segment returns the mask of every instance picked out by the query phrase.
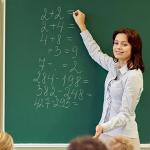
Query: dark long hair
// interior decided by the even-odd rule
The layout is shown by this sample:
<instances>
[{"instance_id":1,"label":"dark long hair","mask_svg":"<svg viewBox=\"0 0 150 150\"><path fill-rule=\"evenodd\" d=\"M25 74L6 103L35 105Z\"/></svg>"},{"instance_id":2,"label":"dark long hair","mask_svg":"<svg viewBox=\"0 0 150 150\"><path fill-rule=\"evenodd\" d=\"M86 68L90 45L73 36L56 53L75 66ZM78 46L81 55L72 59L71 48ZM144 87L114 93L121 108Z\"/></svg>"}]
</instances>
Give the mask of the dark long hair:
<instances>
[{"instance_id":1,"label":"dark long hair","mask_svg":"<svg viewBox=\"0 0 150 150\"><path fill-rule=\"evenodd\" d=\"M128 41L131 45L132 46L131 57L128 61L127 64L128 69L130 70L137 69L141 69L142 73L145 71L145 67L142 59L142 41L137 31L133 29L125 28L121 28L119 29L115 31L114 30L113 37L113 41L114 41L117 34L122 33L126 34L128 38ZM114 62L118 62L118 60L113 54L113 58Z\"/></svg>"}]
</instances>

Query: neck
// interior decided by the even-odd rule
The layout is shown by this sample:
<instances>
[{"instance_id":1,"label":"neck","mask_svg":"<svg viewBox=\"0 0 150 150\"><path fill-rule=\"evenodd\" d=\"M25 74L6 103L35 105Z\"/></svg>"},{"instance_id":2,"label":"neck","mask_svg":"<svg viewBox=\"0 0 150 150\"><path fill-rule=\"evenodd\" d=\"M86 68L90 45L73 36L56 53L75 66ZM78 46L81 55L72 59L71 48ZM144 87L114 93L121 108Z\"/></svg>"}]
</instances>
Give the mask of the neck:
<instances>
[{"instance_id":1,"label":"neck","mask_svg":"<svg viewBox=\"0 0 150 150\"><path fill-rule=\"evenodd\" d=\"M120 66L121 68L127 64L127 61L118 61L120 62Z\"/></svg>"}]
</instances>

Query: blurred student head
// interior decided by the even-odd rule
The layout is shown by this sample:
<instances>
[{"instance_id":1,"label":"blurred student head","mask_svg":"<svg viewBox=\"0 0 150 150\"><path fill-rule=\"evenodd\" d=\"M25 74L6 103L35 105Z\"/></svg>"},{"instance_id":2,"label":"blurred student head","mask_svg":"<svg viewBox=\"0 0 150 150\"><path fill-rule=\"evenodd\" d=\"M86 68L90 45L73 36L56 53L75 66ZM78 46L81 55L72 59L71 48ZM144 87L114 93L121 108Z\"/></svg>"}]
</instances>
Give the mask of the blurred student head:
<instances>
[{"instance_id":1,"label":"blurred student head","mask_svg":"<svg viewBox=\"0 0 150 150\"><path fill-rule=\"evenodd\" d=\"M66 149L69 150L107 150L106 146L100 141L97 139L95 139L90 136L87 136L83 137L78 137L72 140L68 148Z\"/></svg>"},{"instance_id":2,"label":"blurred student head","mask_svg":"<svg viewBox=\"0 0 150 150\"><path fill-rule=\"evenodd\" d=\"M8 133L0 131L0 150L13 150L13 139L12 138Z\"/></svg>"},{"instance_id":3,"label":"blurred student head","mask_svg":"<svg viewBox=\"0 0 150 150\"><path fill-rule=\"evenodd\" d=\"M114 136L108 139L105 143L106 146L108 150L133 150L133 146L132 145L130 142L130 141L127 137L118 135L116 136Z\"/></svg>"}]
</instances>

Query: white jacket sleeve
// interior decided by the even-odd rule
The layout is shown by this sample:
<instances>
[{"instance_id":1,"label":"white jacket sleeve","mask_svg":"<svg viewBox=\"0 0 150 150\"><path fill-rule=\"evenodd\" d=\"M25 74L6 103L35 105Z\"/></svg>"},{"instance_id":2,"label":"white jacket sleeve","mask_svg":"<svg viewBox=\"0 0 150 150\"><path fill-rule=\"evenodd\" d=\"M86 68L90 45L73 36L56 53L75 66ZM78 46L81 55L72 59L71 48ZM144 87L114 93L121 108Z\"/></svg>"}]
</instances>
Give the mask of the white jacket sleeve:
<instances>
[{"instance_id":1,"label":"white jacket sleeve","mask_svg":"<svg viewBox=\"0 0 150 150\"><path fill-rule=\"evenodd\" d=\"M108 55L103 53L100 49L100 48L96 42L94 40L92 36L89 32L90 31L86 30L80 33L82 37L84 43L89 53L89 54L93 59L94 60L105 69L108 71L110 70L112 63L114 63L113 58L108 56Z\"/></svg>"}]
</instances>

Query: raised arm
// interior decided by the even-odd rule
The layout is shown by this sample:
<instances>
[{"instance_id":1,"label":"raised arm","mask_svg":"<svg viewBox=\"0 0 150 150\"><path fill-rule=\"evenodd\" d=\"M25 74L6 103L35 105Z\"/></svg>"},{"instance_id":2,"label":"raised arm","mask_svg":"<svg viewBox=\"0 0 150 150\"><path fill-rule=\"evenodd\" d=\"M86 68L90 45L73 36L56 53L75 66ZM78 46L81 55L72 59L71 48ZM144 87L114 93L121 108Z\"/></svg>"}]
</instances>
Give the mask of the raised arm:
<instances>
[{"instance_id":1,"label":"raised arm","mask_svg":"<svg viewBox=\"0 0 150 150\"><path fill-rule=\"evenodd\" d=\"M85 13L84 15L81 11L77 10L77 11L73 13L73 16L75 21L79 27L81 31L81 35L84 43L91 57L100 65L105 69L108 71L111 69L113 62L114 64L112 57L110 57L106 54L104 54L101 50L99 46L95 41L92 36L86 28L85 21Z\"/></svg>"}]
</instances>

